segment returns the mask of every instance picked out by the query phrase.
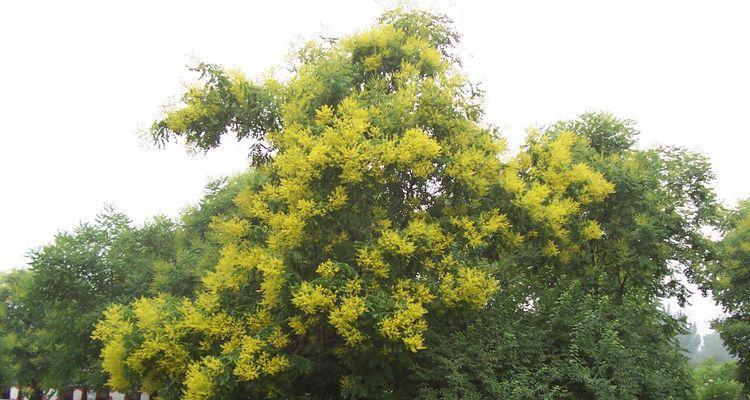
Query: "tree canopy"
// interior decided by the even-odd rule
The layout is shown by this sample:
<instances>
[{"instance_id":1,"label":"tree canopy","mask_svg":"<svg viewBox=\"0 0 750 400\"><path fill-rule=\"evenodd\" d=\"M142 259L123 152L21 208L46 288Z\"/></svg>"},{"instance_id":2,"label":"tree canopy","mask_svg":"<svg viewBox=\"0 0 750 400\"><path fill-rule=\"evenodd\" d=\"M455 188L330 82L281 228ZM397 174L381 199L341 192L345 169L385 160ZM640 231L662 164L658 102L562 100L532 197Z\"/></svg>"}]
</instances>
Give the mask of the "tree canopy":
<instances>
[{"instance_id":1,"label":"tree canopy","mask_svg":"<svg viewBox=\"0 0 750 400\"><path fill-rule=\"evenodd\" d=\"M192 298L178 298L165 293L109 308L94 335L104 343L103 364L113 388L141 387L165 398L367 398L462 397L467 393L554 398L681 398L692 391L684 360L675 338L681 322L660 309L660 299L674 296L684 302L687 293L677 274L701 281L713 247L701 230L718 222L718 208L711 186L711 169L704 157L678 148L636 150L634 123L597 113L530 132L527 142L517 154L508 154L498 132L482 122L481 95L460 71L452 50L458 38L448 19L427 13L395 11L385 14L371 29L334 41L309 43L299 51L288 80L250 81L239 72L201 63L201 80L183 95L183 103L153 125L154 140L163 142L175 136L200 149L214 148L226 132L255 139L253 181L236 195L237 215L213 219L211 227L221 243L220 256ZM504 337L524 337L539 345L517 350L528 368L489 363L468 371L454 371L470 353L460 338L470 333L487 335L470 341L500 346ZM512 391L497 391L503 376L525 380ZM489 350L475 358L496 360L501 355Z\"/></svg>"}]
</instances>

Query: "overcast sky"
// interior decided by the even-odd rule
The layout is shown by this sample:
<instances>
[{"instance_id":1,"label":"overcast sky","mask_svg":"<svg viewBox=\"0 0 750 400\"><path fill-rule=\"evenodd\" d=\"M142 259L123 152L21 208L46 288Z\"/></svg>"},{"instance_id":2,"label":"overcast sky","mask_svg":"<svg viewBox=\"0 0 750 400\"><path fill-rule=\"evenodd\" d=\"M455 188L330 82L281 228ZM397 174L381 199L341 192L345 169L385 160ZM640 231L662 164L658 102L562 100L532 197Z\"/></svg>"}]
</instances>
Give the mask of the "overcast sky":
<instances>
[{"instance_id":1,"label":"overcast sky","mask_svg":"<svg viewBox=\"0 0 750 400\"><path fill-rule=\"evenodd\" d=\"M93 218L105 203L112 203L139 222L158 213L174 216L200 198L204 184L210 179L246 169L247 144L230 143L205 155L190 155L177 145L160 151L147 146L136 133L158 116L162 104L178 93L189 75L184 68L194 58L244 70L251 77L281 64L292 43L321 34L338 36L367 27L390 2L360 1L90 1L23 1L0 1L0 270L24 265L26 252L49 241L55 232ZM642 147L670 143L703 152L712 159L718 178L715 187L727 205L750 195L748 157L750 101L750 2L744 1L490 1L420 2L452 15L463 37L464 70L487 91L487 121L501 127L512 144L520 144L525 128L601 109L639 122ZM718 312L709 299L694 298L688 312L704 332Z\"/></svg>"}]
</instances>

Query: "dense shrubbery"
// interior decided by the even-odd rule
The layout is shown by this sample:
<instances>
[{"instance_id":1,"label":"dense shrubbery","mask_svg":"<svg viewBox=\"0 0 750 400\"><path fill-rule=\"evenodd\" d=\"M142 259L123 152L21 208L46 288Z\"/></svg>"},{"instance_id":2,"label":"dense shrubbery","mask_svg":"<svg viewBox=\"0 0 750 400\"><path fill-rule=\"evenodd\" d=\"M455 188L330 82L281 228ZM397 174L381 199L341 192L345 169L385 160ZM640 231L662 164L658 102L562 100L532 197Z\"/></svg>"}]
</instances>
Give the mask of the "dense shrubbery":
<instances>
[{"instance_id":1,"label":"dense shrubbery","mask_svg":"<svg viewBox=\"0 0 750 400\"><path fill-rule=\"evenodd\" d=\"M6 375L35 387L101 386L106 372L108 386L118 390L145 389L164 399L251 398L322 399L672 399L709 398L711 390L736 390L738 383L695 385L713 379L707 365L692 375L677 339L684 322L661 309L663 298L687 299L680 274L708 289L723 253L704 232L721 226L722 212L711 187L713 176L706 158L680 148L640 149L634 123L598 112L531 131L519 151L508 152L498 132L484 123L480 92L461 74L453 49L459 37L446 17L397 9L386 14L369 30L332 42L311 42L299 51L289 79L257 82L214 65L199 64L200 81L183 95L183 103L152 126L155 140L163 144L176 137L199 149L210 150L228 133L254 140L251 171L212 185L202 202L174 222L161 217L138 227L116 212L106 212L94 225L84 225L34 253L31 269L6 276L3 286L4 316L10 327L1 345L19 362Z\"/></svg>"}]
</instances>

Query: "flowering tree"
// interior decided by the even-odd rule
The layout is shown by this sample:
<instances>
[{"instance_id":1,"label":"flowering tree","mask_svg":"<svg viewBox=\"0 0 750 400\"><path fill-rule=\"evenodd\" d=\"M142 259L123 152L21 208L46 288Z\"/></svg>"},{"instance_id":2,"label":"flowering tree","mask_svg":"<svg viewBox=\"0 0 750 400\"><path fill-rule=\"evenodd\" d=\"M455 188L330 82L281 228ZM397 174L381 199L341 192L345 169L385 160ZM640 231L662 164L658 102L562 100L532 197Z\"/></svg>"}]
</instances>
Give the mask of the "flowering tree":
<instances>
[{"instance_id":1,"label":"flowering tree","mask_svg":"<svg viewBox=\"0 0 750 400\"><path fill-rule=\"evenodd\" d=\"M695 260L669 246L677 239L691 240L696 222L668 207L692 203L677 186L672 197L658 191L671 175L658 175L671 156L631 151L634 133L628 125L605 115L588 116L582 123L563 123L548 130L532 131L523 150L511 158L496 130L482 123L481 93L462 75L452 49L458 38L448 19L427 12L388 11L370 30L335 41L308 44L299 51L287 80L254 81L214 65L199 64L200 81L183 95L182 102L153 125L154 138L162 143L176 137L201 150L214 148L226 133L253 140L252 160L255 169L235 198L238 213L213 218L210 229L221 244L219 260L193 296L177 297L166 293L109 308L93 335L103 343L102 359L113 389L143 388L166 399L247 398L365 398L412 399L428 381L442 386L441 377L425 373L425 353L446 360L456 354L429 353L437 343L455 342L474 318L501 309L528 311L536 324L555 310L556 296L561 296L571 313L584 317L598 313L584 325L569 327L560 313L557 328L539 327L552 340L564 340L586 326L607 326L614 344L595 355L603 360L623 346L616 340L618 329L626 329L602 309L638 298L640 302L627 310L656 310L658 296L681 295L668 263L679 256L682 263ZM633 213L641 213L648 222L671 216L669 229L628 241L637 226ZM677 323L661 328L663 314L649 313L648 332L661 329L659 348L669 348ZM575 382L557 385L575 394L590 389ZM606 202L620 193L607 175L623 183L619 205ZM626 258L638 247L652 258ZM647 207L645 192L666 195L649 198L659 209ZM633 335L633 341L647 342L643 336ZM576 343L596 343L589 337ZM572 379L556 371L561 380Z\"/></svg>"}]
</instances>

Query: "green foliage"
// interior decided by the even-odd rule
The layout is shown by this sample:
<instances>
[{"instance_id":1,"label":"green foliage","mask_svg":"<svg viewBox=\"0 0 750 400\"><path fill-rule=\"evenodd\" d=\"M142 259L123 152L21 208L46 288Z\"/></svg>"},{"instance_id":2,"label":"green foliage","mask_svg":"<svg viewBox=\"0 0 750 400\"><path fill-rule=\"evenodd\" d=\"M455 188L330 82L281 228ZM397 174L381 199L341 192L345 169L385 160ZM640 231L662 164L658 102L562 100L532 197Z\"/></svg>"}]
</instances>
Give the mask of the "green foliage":
<instances>
[{"instance_id":1,"label":"green foliage","mask_svg":"<svg viewBox=\"0 0 750 400\"><path fill-rule=\"evenodd\" d=\"M90 338L94 325L109 304L129 302L140 297L162 293L178 296L188 296L194 293L206 271L215 264L219 257L220 242L210 228L216 220L232 216L237 210L234 199L239 191L255 179L253 172L210 183L206 195L197 206L185 211L179 225L160 216L140 226L134 226L126 216L109 207L92 223L81 224L72 231L59 233L51 243L31 253L30 269L4 274L0 286L0 316L4 328L0 340L0 377L5 385L20 384L27 387L63 388L77 385L104 386L105 382L99 359L101 346Z\"/></svg>"},{"instance_id":2,"label":"green foliage","mask_svg":"<svg viewBox=\"0 0 750 400\"><path fill-rule=\"evenodd\" d=\"M717 363L710 358L699 365L692 371L696 387L696 400L738 400L743 390L743 385L737 381L737 366L735 362Z\"/></svg>"},{"instance_id":3,"label":"green foliage","mask_svg":"<svg viewBox=\"0 0 750 400\"><path fill-rule=\"evenodd\" d=\"M559 123L551 130L553 134L561 129L573 129L585 136L596 153L586 156L616 189L614 194L592 211L601 221L607 239L596 242L592 248L591 263L595 270L596 278L587 280L605 293L623 293L629 290L643 290L648 297L675 297L683 304L690 293L679 281L679 272L696 283L703 284L706 279L706 267L717 258L714 245L704 230L719 226L721 209L712 187L714 178L709 161L702 155L679 148L667 147L638 151L633 145L637 132L630 121L620 121L607 114L588 114L575 121ZM608 270L606 281L602 281L600 267Z\"/></svg>"},{"instance_id":4,"label":"green foliage","mask_svg":"<svg viewBox=\"0 0 750 400\"><path fill-rule=\"evenodd\" d=\"M714 271L713 289L715 298L721 304L728 316L718 321L715 326L730 353L738 359L739 380L746 386L750 385L750 348L748 341L750 334L750 201L742 201L729 217L726 235L721 243L724 256L721 263L717 265Z\"/></svg>"},{"instance_id":5,"label":"green foliage","mask_svg":"<svg viewBox=\"0 0 750 400\"><path fill-rule=\"evenodd\" d=\"M28 306L29 287L31 286L31 274L25 270L14 270L0 275L0 302L3 331L0 340L0 357L4 362L2 368L3 385L7 386L20 382L32 382L36 375L38 370L32 360L35 348L32 338L29 334L31 330L37 323L40 316L33 312Z\"/></svg>"},{"instance_id":6,"label":"green foliage","mask_svg":"<svg viewBox=\"0 0 750 400\"><path fill-rule=\"evenodd\" d=\"M543 297L531 308L518 308L518 300L505 293L489 311L475 320L469 321L467 327L445 327L436 333L435 344L425 351L420 367L410 375L420 382L419 398L428 399L690 399L692 394L692 382L683 357L673 340L663 332L675 324L667 315L637 296L629 296L616 302L609 298L583 294L580 285L574 283L571 287L553 292L560 297Z\"/></svg>"}]
</instances>

